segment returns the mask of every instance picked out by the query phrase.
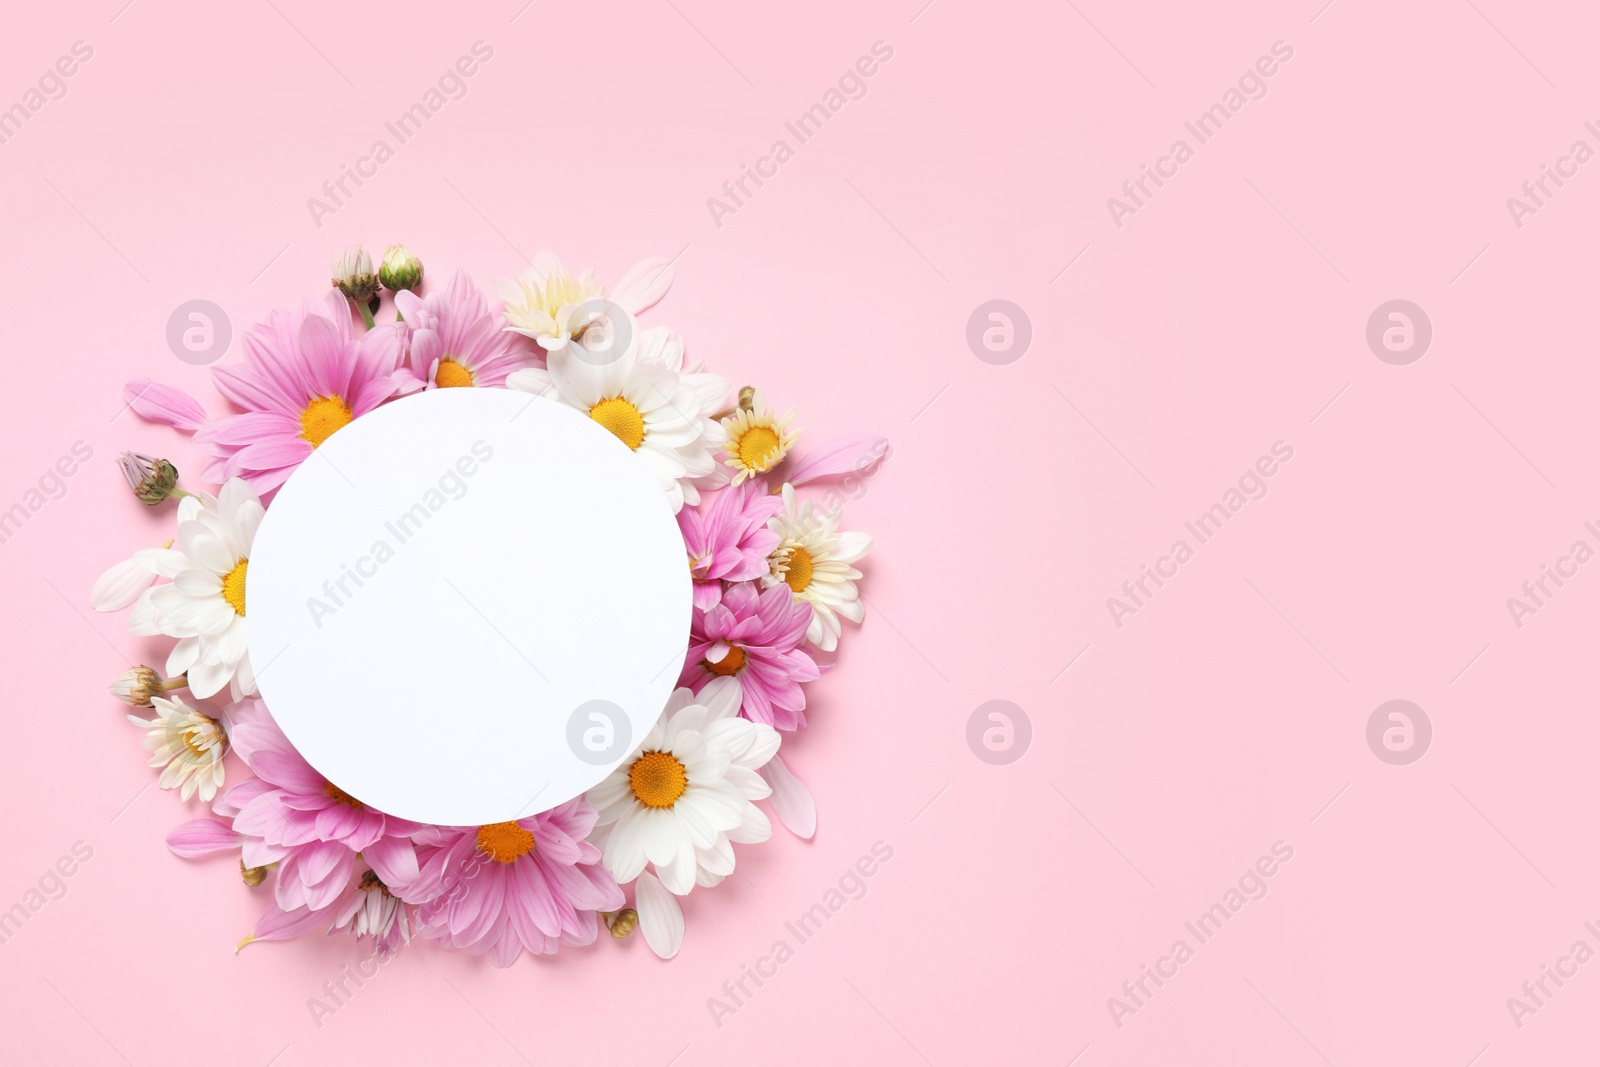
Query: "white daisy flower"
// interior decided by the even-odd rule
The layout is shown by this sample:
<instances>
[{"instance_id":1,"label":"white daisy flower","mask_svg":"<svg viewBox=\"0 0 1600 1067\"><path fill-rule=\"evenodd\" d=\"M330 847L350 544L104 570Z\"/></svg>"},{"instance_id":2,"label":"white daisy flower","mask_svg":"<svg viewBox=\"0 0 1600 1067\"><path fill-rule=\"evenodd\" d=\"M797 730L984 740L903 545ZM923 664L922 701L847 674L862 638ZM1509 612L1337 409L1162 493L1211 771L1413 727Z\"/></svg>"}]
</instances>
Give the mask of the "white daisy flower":
<instances>
[{"instance_id":1,"label":"white daisy flower","mask_svg":"<svg viewBox=\"0 0 1600 1067\"><path fill-rule=\"evenodd\" d=\"M504 312L509 330L531 338L550 352L563 348L601 313L595 308L581 306L606 294L591 267L575 277L552 252L542 251L535 256L531 267L513 280L496 280L496 291L505 304ZM671 262L658 257L644 260L627 272L612 293L609 299L632 315L657 302L670 286L674 274Z\"/></svg>"},{"instance_id":2,"label":"white daisy flower","mask_svg":"<svg viewBox=\"0 0 1600 1067\"><path fill-rule=\"evenodd\" d=\"M140 636L165 635L179 639L165 665L168 676L187 675L189 688L196 698L210 697L228 685L234 701L255 692L255 682L247 651L245 591L249 549L264 512L256 493L241 479L231 479L216 498L193 496L180 500L177 547L147 558L153 570L173 580L143 592L130 618L130 630Z\"/></svg>"},{"instance_id":3,"label":"white daisy flower","mask_svg":"<svg viewBox=\"0 0 1600 1067\"><path fill-rule=\"evenodd\" d=\"M781 737L774 728L739 718L740 689L734 678L712 680L698 696L685 687L674 691L660 719L631 758L586 795L598 812L597 826L610 828L603 834L602 859L620 883L634 881L650 864L666 889L685 896L696 884L713 887L734 871L733 843L758 843L771 837L771 823L753 801L767 797L771 789L758 772L777 752Z\"/></svg>"},{"instance_id":4,"label":"white daisy flower","mask_svg":"<svg viewBox=\"0 0 1600 1067\"><path fill-rule=\"evenodd\" d=\"M768 557L770 571L762 580L765 589L781 583L788 585L796 601L811 604L812 614L806 638L823 651L835 651L841 631L840 617L859 623L865 615L855 582L863 576L852 564L865 557L873 542L867 534L838 531L839 507L819 516L810 501L798 501L793 485L783 485L784 510L768 521L768 529L781 537L778 546Z\"/></svg>"},{"instance_id":5,"label":"white daisy flower","mask_svg":"<svg viewBox=\"0 0 1600 1067\"><path fill-rule=\"evenodd\" d=\"M785 458L801 432L791 426L796 413L793 408L780 417L766 406L763 394L758 390L751 390L750 407L742 402L731 415L720 421L725 434L724 463L732 472L732 485L738 485L748 478L770 471Z\"/></svg>"},{"instance_id":6,"label":"white daisy flower","mask_svg":"<svg viewBox=\"0 0 1600 1067\"><path fill-rule=\"evenodd\" d=\"M547 368L523 368L507 377L507 387L558 400L588 414L642 458L655 475L676 513L687 502L699 502L698 487L715 480L716 464L711 452L720 433L708 415L728 392L728 382L713 375L683 369L682 343L673 332L659 327L636 334L624 353L608 362L597 361L580 345L569 345L549 352Z\"/></svg>"},{"instance_id":7,"label":"white daisy flower","mask_svg":"<svg viewBox=\"0 0 1600 1067\"><path fill-rule=\"evenodd\" d=\"M162 769L159 784L162 789L180 788L182 800L187 800L198 791L202 800L210 802L224 782L224 758L227 748L227 739L220 722L185 705L180 701L155 696L152 701L158 717L148 720L129 714L129 721L147 732L143 744L154 752L149 766Z\"/></svg>"}]
</instances>

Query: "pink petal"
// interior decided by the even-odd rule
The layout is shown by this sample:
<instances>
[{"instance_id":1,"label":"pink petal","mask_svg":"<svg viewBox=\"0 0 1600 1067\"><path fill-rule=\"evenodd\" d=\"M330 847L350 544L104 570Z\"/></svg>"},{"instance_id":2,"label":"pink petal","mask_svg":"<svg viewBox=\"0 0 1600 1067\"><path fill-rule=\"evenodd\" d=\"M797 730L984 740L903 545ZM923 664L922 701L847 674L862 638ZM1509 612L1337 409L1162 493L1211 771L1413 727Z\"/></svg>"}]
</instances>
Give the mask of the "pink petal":
<instances>
[{"instance_id":1,"label":"pink petal","mask_svg":"<svg viewBox=\"0 0 1600 1067\"><path fill-rule=\"evenodd\" d=\"M158 383L147 377L135 379L127 383L124 389L124 401L140 416L150 421L162 423L192 434L206 422L205 411L198 402L180 389Z\"/></svg>"},{"instance_id":2,"label":"pink petal","mask_svg":"<svg viewBox=\"0 0 1600 1067\"><path fill-rule=\"evenodd\" d=\"M887 439L872 434L846 434L809 451L802 456L791 458L784 471L784 480L796 486L820 479L862 470L882 460L890 452Z\"/></svg>"},{"instance_id":3,"label":"pink petal","mask_svg":"<svg viewBox=\"0 0 1600 1067\"><path fill-rule=\"evenodd\" d=\"M225 823L215 819L203 818L185 823L173 830L167 838L168 847L174 854L184 858L195 858L240 848L240 835Z\"/></svg>"},{"instance_id":4,"label":"pink petal","mask_svg":"<svg viewBox=\"0 0 1600 1067\"><path fill-rule=\"evenodd\" d=\"M271 904L258 922L253 933L239 944L238 949L254 941L287 939L299 936L328 921L329 917L307 908L298 908L286 913L275 904Z\"/></svg>"}]
</instances>

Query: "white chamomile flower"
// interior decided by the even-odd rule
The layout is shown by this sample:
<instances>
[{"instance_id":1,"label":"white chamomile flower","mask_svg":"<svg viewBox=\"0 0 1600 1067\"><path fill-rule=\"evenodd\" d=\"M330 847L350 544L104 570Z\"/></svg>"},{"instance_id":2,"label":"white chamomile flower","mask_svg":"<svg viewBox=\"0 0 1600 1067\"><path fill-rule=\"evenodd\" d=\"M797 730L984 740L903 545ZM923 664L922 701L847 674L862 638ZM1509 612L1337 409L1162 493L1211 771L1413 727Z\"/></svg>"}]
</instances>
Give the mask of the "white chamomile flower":
<instances>
[{"instance_id":1,"label":"white chamomile flower","mask_svg":"<svg viewBox=\"0 0 1600 1067\"><path fill-rule=\"evenodd\" d=\"M554 399L584 412L633 450L655 475L675 512L699 499L697 487L714 478L716 465L711 451L718 431L708 415L728 392L727 382L712 375L682 369L682 344L672 332L660 327L638 333L618 357L598 358L580 343L550 351L546 368L525 368L507 377L507 387Z\"/></svg>"},{"instance_id":2,"label":"white chamomile flower","mask_svg":"<svg viewBox=\"0 0 1600 1067\"><path fill-rule=\"evenodd\" d=\"M229 685L234 701L255 692L255 682L247 651L245 590L249 550L264 511L256 494L242 479L231 479L216 498L192 496L180 500L176 547L149 557L151 567L172 580L143 592L130 618L130 630L140 636L165 635L179 639L165 665L168 676L187 675L189 688L196 698L210 697Z\"/></svg>"},{"instance_id":3,"label":"white chamomile flower","mask_svg":"<svg viewBox=\"0 0 1600 1067\"><path fill-rule=\"evenodd\" d=\"M180 788L181 799L187 800L198 791L202 800L210 802L224 782L224 758L227 748L227 739L220 722L173 699L154 697L151 701L158 715L149 721L131 713L128 720L145 731L144 746L154 752L149 766L162 769L158 785L164 789Z\"/></svg>"},{"instance_id":4,"label":"white chamomile flower","mask_svg":"<svg viewBox=\"0 0 1600 1067\"><path fill-rule=\"evenodd\" d=\"M750 390L748 406L742 393L739 408L720 422L725 434L724 463L732 472L732 485L738 485L748 478L770 471L786 457L801 431L791 426L796 413L793 408L780 417L766 406L763 394L758 390Z\"/></svg>"},{"instance_id":5,"label":"white chamomile flower","mask_svg":"<svg viewBox=\"0 0 1600 1067\"><path fill-rule=\"evenodd\" d=\"M552 352L564 347L604 311L597 305L583 306L606 295L592 268L574 276L551 251L542 251L535 256L532 265L513 280L496 280L496 291L505 304L504 313L510 330L530 338ZM673 268L669 260L657 257L645 260L629 270L610 295L610 301L633 315L658 301L673 281Z\"/></svg>"},{"instance_id":6,"label":"white chamomile flower","mask_svg":"<svg viewBox=\"0 0 1600 1067\"><path fill-rule=\"evenodd\" d=\"M841 509L835 508L824 514L817 514L810 501L798 501L793 485L786 484L782 490L784 510L768 521L768 528L780 537L779 545L768 557L770 572L762 580L765 589L781 583L788 585L796 601L810 604L813 613L805 637L823 651L835 651L841 631L840 617L859 623L865 615L855 582L863 576L852 564L865 557L873 541L867 534L837 530Z\"/></svg>"},{"instance_id":7,"label":"white chamomile flower","mask_svg":"<svg viewBox=\"0 0 1600 1067\"><path fill-rule=\"evenodd\" d=\"M758 772L778 751L781 737L773 727L739 718L740 688L733 678L718 678L706 685L698 695L685 687L674 691L661 717L631 758L587 794L587 801L598 810L603 862L621 884L640 878L649 864L665 888L675 895L687 895L696 885L715 886L735 870L733 843L758 843L771 837L771 821L752 801L769 796L771 788Z\"/></svg>"}]
</instances>

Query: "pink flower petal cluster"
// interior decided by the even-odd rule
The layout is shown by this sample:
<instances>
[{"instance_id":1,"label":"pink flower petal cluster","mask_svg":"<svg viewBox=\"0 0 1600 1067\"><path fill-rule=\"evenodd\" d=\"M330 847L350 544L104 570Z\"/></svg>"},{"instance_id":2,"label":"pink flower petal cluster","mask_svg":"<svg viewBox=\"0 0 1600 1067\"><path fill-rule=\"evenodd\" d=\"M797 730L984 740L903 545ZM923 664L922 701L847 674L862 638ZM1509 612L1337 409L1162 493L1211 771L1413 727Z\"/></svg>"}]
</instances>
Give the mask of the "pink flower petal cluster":
<instances>
[{"instance_id":1,"label":"pink flower petal cluster","mask_svg":"<svg viewBox=\"0 0 1600 1067\"><path fill-rule=\"evenodd\" d=\"M763 483L748 481L717 493L710 503L680 511L677 518L685 542L694 581L694 607L704 612L721 601L724 582L749 581L768 573L768 557L779 543L779 535L766 527L769 520L783 509L783 498L768 493Z\"/></svg>"},{"instance_id":2,"label":"pink flower petal cluster","mask_svg":"<svg viewBox=\"0 0 1600 1067\"><path fill-rule=\"evenodd\" d=\"M343 424L372 410L405 385L399 371L403 338L396 325L382 325L356 337L348 302L338 291L331 291L321 304L306 301L296 310L278 310L243 336L244 363L216 367L212 377L223 395L246 411L211 421L195 435L195 443L213 458L202 475L207 480L219 484L241 476L263 497L275 491L326 436Z\"/></svg>"},{"instance_id":3,"label":"pink flower petal cluster","mask_svg":"<svg viewBox=\"0 0 1600 1067\"><path fill-rule=\"evenodd\" d=\"M490 313L487 300L464 272L456 272L446 289L420 297L409 290L395 294L395 305L403 322L406 337L409 381L402 386L402 392L453 386L504 387L508 374L534 364L534 350L505 330L499 317ZM440 378L440 368L443 363L454 364L454 372Z\"/></svg>"},{"instance_id":4,"label":"pink flower petal cluster","mask_svg":"<svg viewBox=\"0 0 1600 1067\"><path fill-rule=\"evenodd\" d=\"M788 731L803 729L805 697L800 684L817 679L821 672L809 653L800 646L813 612L809 604L795 601L788 586L780 583L762 592L754 582L740 582L727 587L717 605L692 612L690 645L679 683L698 692L715 677L734 677L741 689L741 714L748 719Z\"/></svg>"},{"instance_id":5,"label":"pink flower petal cluster","mask_svg":"<svg viewBox=\"0 0 1600 1067\"><path fill-rule=\"evenodd\" d=\"M418 911L419 933L450 948L461 948L475 955L488 954L496 967L510 966L524 949L533 954L553 954L561 945L580 946L592 943L598 934L597 910L617 911L626 902L622 890L600 861L602 852L587 840L597 818L596 810L579 797L547 812L511 822L480 827L427 827L417 836L421 847L421 874L413 894L426 901Z\"/></svg>"}]
</instances>

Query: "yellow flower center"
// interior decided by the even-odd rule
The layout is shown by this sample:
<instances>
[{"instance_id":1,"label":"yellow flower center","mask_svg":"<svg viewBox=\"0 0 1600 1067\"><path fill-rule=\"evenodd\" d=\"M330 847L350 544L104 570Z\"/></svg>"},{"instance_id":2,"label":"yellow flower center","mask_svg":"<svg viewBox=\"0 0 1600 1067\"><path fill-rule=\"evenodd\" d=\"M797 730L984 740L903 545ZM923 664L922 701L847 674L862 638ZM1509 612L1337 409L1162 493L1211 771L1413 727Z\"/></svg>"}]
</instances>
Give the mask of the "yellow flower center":
<instances>
[{"instance_id":1,"label":"yellow flower center","mask_svg":"<svg viewBox=\"0 0 1600 1067\"><path fill-rule=\"evenodd\" d=\"M300 416L302 431L300 436L311 443L314 448L320 446L329 436L349 423L353 417L350 409L342 398L334 396L317 398L309 403Z\"/></svg>"},{"instance_id":2,"label":"yellow flower center","mask_svg":"<svg viewBox=\"0 0 1600 1067\"><path fill-rule=\"evenodd\" d=\"M222 597L235 611L238 616L246 616L245 595L248 558L242 558L236 565L222 580Z\"/></svg>"},{"instance_id":3,"label":"yellow flower center","mask_svg":"<svg viewBox=\"0 0 1600 1067\"><path fill-rule=\"evenodd\" d=\"M757 425L749 427L740 437L737 447L737 457L741 465L753 471L764 472L774 464L781 449L781 441L777 433L770 427Z\"/></svg>"},{"instance_id":4,"label":"yellow flower center","mask_svg":"<svg viewBox=\"0 0 1600 1067\"><path fill-rule=\"evenodd\" d=\"M189 752L198 759L207 757L211 746L217 738L216 721L208 719L206 723L186 728L182 732L183 743Z\"/></svg>"},{"instance_id":5,"label":"yellow flower center","mask_svg":"<svg viewBox=\"0 0 1600 1067\"><path fill-rule=\"evenodd\" d=\"M505 864L511 864L517 859L535 850L535 839L532 833L514 821L479 826L476 837L477 848L494 861Z\"/></svg>"},{"instance_id":6,"label":"yellow flower center","mask_svg":"<svg viewBox=\"0 0 1600 1067\"><path fill-rule=\"evenodd\" d=\"M325 795L338 803L357 808L364 809L364 804L332 783L326 781L324 789Z\"/></svg>"},{"instance_id":7,"label":"yellow flower center","mask_svg":"<svg viewBox=\"0 0 1600 1067\"><path fill-rule=\"evenodd\" d=\"M451 359L445 359L440 362L435 374L435 383L438 388L470 387L475 385L472 373L467 368Z\"/></svg>"},{"instance_id":8,"label":"yellow flower center","mask_svg":"<svg viewBox=\"0 0 1600 1067\"><path fill-rule=\"evenodd\" d=\"M714 663L708 660L704 661L705 665L711 672L720 676L726 676L733 675L745 665L746 655L740 646L730 645L726 655L719 661Z\"/></svg>"},{"instance_id":9,"label":"yellow flower center","mask_svg":"<svg viewBox=\"0 0 1600 1067\"><path fill-rule=\"evenodd\" d=\"M638 449L644 439L646 432L644 420L637 408L629 401L619 396L601 401L589 410L590 417L608 430L631 449Z\"/></svg>"},{"instance_id":10,"label":"yellow flower center","mask_svg":"<svg viewBox=\"0 0 1600 1067\"><path fill-rule=\"evenodd\" d=\"M811 583L814 569L812 557L804 547L796 545L792 550L788 563L784 580L794 594L799 594Z\"/></svg>"},{"instance_id":11,"label":"yellow flower center","mask_svg":"<svg viewBox=\"0 0 1600 1067\"><path fill-rule=\"evenodd\" d=\"M659 751L644 752L631 766L629 772L630 787L635 797L645 806L655 809L670 809L684 793L688 785L685 767L671 753Z\"/></svg>"}]
</instances>

